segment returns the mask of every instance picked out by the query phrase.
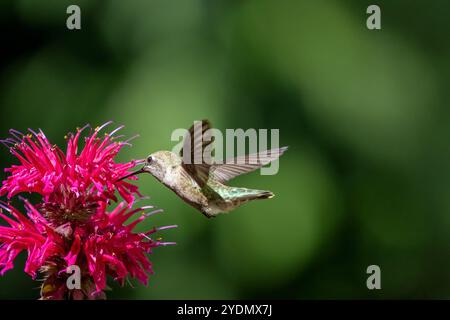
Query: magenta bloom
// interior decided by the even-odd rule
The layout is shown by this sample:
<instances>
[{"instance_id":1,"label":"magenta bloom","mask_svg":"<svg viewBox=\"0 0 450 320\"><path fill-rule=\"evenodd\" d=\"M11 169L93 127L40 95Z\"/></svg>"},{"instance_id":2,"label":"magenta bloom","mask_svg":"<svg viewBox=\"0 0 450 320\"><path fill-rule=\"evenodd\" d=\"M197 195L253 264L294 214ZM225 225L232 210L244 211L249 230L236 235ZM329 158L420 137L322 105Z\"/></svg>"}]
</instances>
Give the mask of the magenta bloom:
<instances>
[{"instance_id":1,"label":"magenta bloom","mask_svg":"<svg viewBox=\"0 0 450 320\"><path fill-rule=\"evenodd\" d=\"M42 132L23 135L16 131L10 131L14 137L3 141L20 163L4 170L10 174L0 189L0 195L7 195L8 199L22 192L37 193L42 195L42 201L34 205L24 198L25 215L8 203L0 202L0 216L9 226L0 226L0 276L13 267L13 261L21 251L27 251L28 255L24 271L34 278L40 273L45 277L41 290L41 299L84 299L104 298L103 290L107 287L107 274L123 284L127 277L135 278L145 285L152 271L152 266L147 256L154 247L173 243L152 239L151 235L158 231L176 226L154 228L144 234L133 231L136 225L150 215L163 210L148 211L151 206L132 209L133 203L139 194L136 186L128 182L117 180L130 173L127 171L142 161L133 161L125 163L115 163L114 158L122 147L129 143L118 141L113 135L117 130L99 138L99 131L103 128L97 128L86 138L83 150L77 151L82 129L75 134L69 134L65 153L56 146L51 144ZM66 273L68 266L78 265L81 273L81 289L69 289L66 283L70 273ZM115 190L125 199L108 211L112 201L118 202ZM134 215L139 215L134 221L128 222Z\"/></svg>"},{"instance_id":2,"label":"magenta bloom","mask_svg":"<svg viewBox=\"0 0 450 320\"><path fill-rule=\"evenodd\" d=\"M65 200L68 193L72 197L79 198L81 202L87 200L117 200L114 194L116 189L127 202L133 202L137 187L125 181L116 181L140 161L133 161L125 163L115 163L114 159L122 147L129 142L116 141L113 134L123 127L118 128L111 133L99 138L98 134L102 128L111 123L111 121L100 127L96 128L90 136L86 138L84 148L79 152L78 143L82 133L88 126L77 130L76 134L68 134L67 149L65 154L58 146L51 144L42 131L38 133L30 130L32 134L24 135L17 131L10 130L12 137L2 141L10 147L11 153L20 161L20 165L15 165L4 170L11 174L0 189L0 196L7 194L8 199L21 192L35 192L43 195L45 202Z\"/></svg>"}]
</instances>

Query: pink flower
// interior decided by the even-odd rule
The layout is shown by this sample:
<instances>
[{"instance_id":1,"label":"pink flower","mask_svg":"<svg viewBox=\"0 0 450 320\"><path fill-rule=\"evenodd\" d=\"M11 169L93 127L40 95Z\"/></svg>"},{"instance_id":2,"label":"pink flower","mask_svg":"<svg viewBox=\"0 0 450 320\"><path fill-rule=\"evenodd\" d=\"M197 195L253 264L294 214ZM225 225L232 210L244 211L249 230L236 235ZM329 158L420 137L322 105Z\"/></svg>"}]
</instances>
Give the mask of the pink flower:
<instances>
[{"instance_id":1,"label":"pink flower","mask_svg":"<svg viewBox=\"0 0 450 320\"><path fill-rule=\"evenodd\" d=\"M12 144L11 151L20 161L20 165L16 165L4 170L12 174L3 182L0 194L5 194L10 198L21 192L34 192L42 195L42 201L34 206L27 200L23 198L26 216L8 203L0 202L0 216L9 226L0 226L0 276L13 267L13 261L20 252L25 251L29 254L24 269L34 280L39 272L44 275L44 282L41 289L41 299L83 299L104 298L103 290L107 287L107 274L123 285L127 277L134 278L147 285L149 275L153 273L152 266L147 256L155 247L174 243L151 239L151 235L158 231L177 226L169 226L151 229L147 232L134 232L136 225L149 216L162 211L149 206L132 209L136 195L139 195L137 186L118 180L140 161L133 161L121 164L113 161L118 152L128 142L117 142L113 137L114 132L99 139L98 134L101 128L97 128L85 140L85 147L78 153L78 141L83 130L78 130L77 134L69 136L66 154L57 147L51 145L43 133L18 137L18 132L11 131L15 138L3 141L7 144ZM74 265L79 266L81 273L81 289L70 290L66 284L67 278L71 275L66 272L68 267ZM108 211L111 201L117 201L115 190L126 200L118 203L112 210Z\"/></svg>"},{"instance_id":2,"label":"pink flower","mask_svg":"<svg viewBox=\"0 0 450 320\"><path fill-rule=\"evenodd\" d=\"M109 122L95 129L90 136L86 137L84 147L79 151L78 144L82 133L88 126L77 130L76 134L69 133L67 137L67 148L65 154L57 145L52 145L41 130L36 133L30 129L30 134L24 135L15 130L10 130L12 137L2 141L10 150L13 155L20 161L20 165L14 165L4 170L12 174L4 181L0 191L0 196L5 195L9 198L21 192L33 192L41 194L46 202L66 200L67 194L72 194L71 198L102 200L118 200L114 194L116 190L128 202L132 202L137 191L137 187L125 181L116 181L129 172L126 172L142 161L132 161L125 163L117 163L113 160L123 146L129 145L128 141L118 141L114 134L124 126L118 128L109 134L99 137L99 131L112 122Z\"/></svg>"},{"instance_id":3,"label":"pink flower","mask_svg":"<svg viewBox=\"0 0 450 320\"><path fill-rule=\"evenodd\" d=\"M106 288L106 275L110 275L116 280L123 284L127 276L137 279L146 286L149 275L153 273L151 264L146 254L151 253L151 249L157 246L174 244L170 242L163 242L151 239L150 235L160 230L176 226L169 226L158 228L154 228L145 233L137 233L133 232L134 227L145 218L160 211L144 212L152 207L144 207L131 210L125 202L121 202L115 209L108 213L104 203L98 207L97 212L84 223L74 225L69 223L56 228L34 207L24 199L28 218L23 215L15 208L7 204L0 204L0 217L7 222L9 226L0 226L0 276L13 267L13 260L21 251L26 250L29 255L25 265L25 272L35 278L39 270L49 273L48 265L52 265L51 272L45 276L52 279L52 286L43 287L42 293L44 298L63 298L68 292L64 281L67 277L66 268L75 264L88 274L87 285L91 279L95 286L95 290L91 287L82 289L83 296L89 298ZM139 218L126 226L125 223L131 216L138 213L142 213ZM61 280L60 286L54 286L54 275ZM6 216L1 209L9 213L12 217Z\"/></svg>"},{"instance_id":4,"label":"pink flower","mask_svg":"<svg viewBox=\"0 0 450 320\"><path fill-rule=\"evenodd\" d=\"M40 213L27 202L26 203L29 219L24 216L14 208L6 204L0 204L0 217L8 223L10 227L0 226L0 241L2 244L0 248L0 275L4 275L6 271L13 268L13 261L20 252L24 250L28 251L28 257L25 267L25 272L35 278L37 270L52 256L64 256L64 240L62 235L58 234L55 229L50 226L46 219L42 217ZM6 210L13 217L9 217L4 214L2 209Z\"/></svg>"}]
</instances>

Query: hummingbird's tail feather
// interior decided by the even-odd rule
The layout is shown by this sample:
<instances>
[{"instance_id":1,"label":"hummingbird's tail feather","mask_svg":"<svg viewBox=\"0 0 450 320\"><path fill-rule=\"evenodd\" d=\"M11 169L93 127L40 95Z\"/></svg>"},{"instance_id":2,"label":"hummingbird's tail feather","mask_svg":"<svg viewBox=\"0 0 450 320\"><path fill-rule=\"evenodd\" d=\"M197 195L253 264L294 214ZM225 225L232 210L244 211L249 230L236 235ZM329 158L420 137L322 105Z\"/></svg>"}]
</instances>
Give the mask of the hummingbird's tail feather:
<instances>
[{"instance_id":1,"label":"hummingbird's tail feather","mask_svg":"<svg viewBox=\"0 0 450 320\"><path fill-rule=\"evenodd\" d=\"M237 200L246 201L261 199L269 199L274 197L275 195L270 191L260 190L246 189L246 192L243 192L243 194L237 198L239 199Z\"/></svg>"},{"instance_id":2,"label":"hummingbird's tail feather","mask_svg":"<svg viewBox=\"0 0 450 320\"><path fill-rule=\"evenodd\" d=\"M274 195L271 191L250 189L234 187L230 187L226 190L222 190L222 198L210 201L208 207L202 207L200 211L209 218L213 216L216 216L221 213L226 213L231 211L246 203L250 202L254 200L265 199L269 199L274 197Z\"/></svg>"},{"instance_id":3,"label":"hummingbird's tail feather","mask_svg":"<svg viewBox=\"0 0 450 320\"><path fill-rule=\"evenodd\" d=\"M260 193L259 193L257 197L257 199L269 199L274 197L275 195L275 194L269 191L264 191Z\"/></svg>"}]
</instances>

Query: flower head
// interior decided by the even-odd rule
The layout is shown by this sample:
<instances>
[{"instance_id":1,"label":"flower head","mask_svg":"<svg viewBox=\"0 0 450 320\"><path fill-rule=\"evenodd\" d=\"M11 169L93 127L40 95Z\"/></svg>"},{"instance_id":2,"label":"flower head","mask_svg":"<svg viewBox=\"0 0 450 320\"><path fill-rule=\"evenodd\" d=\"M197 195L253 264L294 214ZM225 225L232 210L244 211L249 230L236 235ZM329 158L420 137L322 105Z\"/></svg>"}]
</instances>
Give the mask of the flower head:
<instances>
[{"instance_id":1,"label":"flower head","mask_svg":"<svg viewBox=\"0 0 450 320\"><path fill-rule=\"evenodd\" d=\"M24 271L34 278L39 272L45 276L41 290L42 299L83 298L96 298L104 296L103 291L107 286L105 278L109 275L122 284L127 277L134 278L146 285L153 268L147 256L155 246L173 244L150 238L153 233L173 226L154 228L146 232L135 232L133 228L148 216L162 211L149 206L133 209L133 204L139 195L138 188L131 183L118 180L141 161L132 161L125 163L116 163L114 159L121 148L129 143L118 141L114 134L121 127L108 134L98 137L103 126L94 130L85 139L84 147L78 152L78 142L84 129L77 130L77 134L68 134L66 152L51 144L42 131L36 133L30 130L31 135L24 135L12 130L13 137L3 141L20 163L4 170L10 174L0 189L0 195L6 195L9 199L22 192L32 192L42 195L42 201L34 205L24 198L25 215L8 203L0 202L0 217L9 225L0 227L0 276L13 267L13 261L21 251L26 251L28 255ZM66 286L68 267L77 265L81 271L81 288L72 291ZM112 201L118 201L115 190L125 199L109 210ZM134 221L127 222L138 214Z\"/></svg>"},{"instance_id":2,"label":"flower head","mask_svg":"<svg viewBox=\"0 0 450 320\"><path fill-rule=\"evenodd\" d=\"M2 141L10 150L13 155L20 161L20 165L14 165L4 170L11 175L4 181L0 191L0 196L6 194L9 199L20 192L33 192L41 194L46 202L56 197L66 199L67 195L84 200L88 198L94 200L117 200L115 193L116 189L127 202L132 202L137 191L137 187L125 181L118 181L119 178L128 173L127 171L142 161L132 161L125 163L116 163L114 159L124 145L129 145L129 141L118 141L114 134L124 126L117 129L100 137L99 133L109 122L92 131L90 135L86 137L84 146L80 151L78 146L81 135L89 126L77 130L75 134L70 133L66 136L67 140L67 146L65 154L57 145L52 145L41 129L38 134L29 128L30 133L25 135L15 130L10 130L11 137Z\"/></svg>"}]
</instances>

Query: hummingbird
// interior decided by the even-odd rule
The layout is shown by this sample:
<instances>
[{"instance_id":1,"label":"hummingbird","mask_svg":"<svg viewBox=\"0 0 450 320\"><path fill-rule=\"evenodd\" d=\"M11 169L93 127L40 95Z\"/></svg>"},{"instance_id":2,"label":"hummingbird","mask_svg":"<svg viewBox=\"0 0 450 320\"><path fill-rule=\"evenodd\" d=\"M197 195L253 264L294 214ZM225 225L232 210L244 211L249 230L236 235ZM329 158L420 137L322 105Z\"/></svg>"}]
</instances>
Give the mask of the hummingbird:
<instances>
[{"instance_id":1,"label":"hummingbird","mask_svg":"<svg viewBox=\"0 0 450 320\"><path fill-rule=\"evenodd\" d=\"M286 151L288 147L277 148L261 152L228 159L223 163L213 162L209 157L203 157L206 148L211 148L214 138L211 134L211 123L207 120L195 121L184 137L183 146L179 154L165 150L154 152L147 157L142 168L119 179L123 180L141 173L148 173L154 176L157 180L177 194L181 199L199 211L208 218L215 217L221 213L229 212L250 201L260 199L270 199L275 195L270 191L228 186L226 182L239 175L253 171L277 159ZM200 161L196 161L200 156ZM196 160L192 164L192 159Z\"/></svg>"}]
</instances>

